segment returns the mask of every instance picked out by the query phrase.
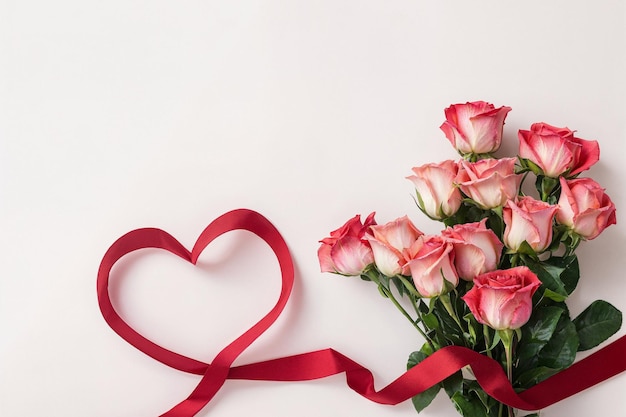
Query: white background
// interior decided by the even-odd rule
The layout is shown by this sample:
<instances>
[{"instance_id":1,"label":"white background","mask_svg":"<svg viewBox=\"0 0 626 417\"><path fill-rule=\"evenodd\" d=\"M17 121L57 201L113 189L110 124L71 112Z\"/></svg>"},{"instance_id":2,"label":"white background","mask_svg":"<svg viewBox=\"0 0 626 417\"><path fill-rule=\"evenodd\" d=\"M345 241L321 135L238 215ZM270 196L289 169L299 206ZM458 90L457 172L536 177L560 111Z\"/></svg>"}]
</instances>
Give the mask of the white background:
<instances>
[{"instance_id":1,"label":"white background","mask_svg":"<svg viewBox=\"0 0 626 417\"><path fill-rule=\"evenodd\" d=\"M579 137L599 140L602 160L587 173L605 186L618 208L618 224L579 249L583 278L570 303L573 316L599 297L626 311L623 258L626 241L625 84L626 64L625 7L622 1L305 1L0 1L0 414L4 416L157 416L187 396L199 379L168 368L138 352L113 333L99 314L95 290L96 272L102 255L115 239L131 229L149 226L164 228L190 248L200 232L215 216L241 206L260 211L276 224L291 247L298 271L293 297L283 317L236 362L242 364L331 346L373 370L380 388L403 372L407 355L421 345L421 339L370 283L319 273L316 242L356 213L376 212L380 223L408 214L423 232L436 233L441 227L416 211L407 179L412 166L457 157L439 128L448 104L476 100L511 106L500 156L516 153L517 131L540 121L577 130ZM161 253L129 257L120 271L115 300L120 311L134 327L165 346L206 361L269 309L278 295L278 269L267 248L243 232L221 239L202 256L203 269L196 269ZM415 416L410 402L393 407L370 403L347 388L341 375L310 383L229 382L200 416ZM626 415L626 375L622 375L545 410L543 416ZM446 397L442 394L422 416L456 416Z\"/></svg>"}]
</instances>

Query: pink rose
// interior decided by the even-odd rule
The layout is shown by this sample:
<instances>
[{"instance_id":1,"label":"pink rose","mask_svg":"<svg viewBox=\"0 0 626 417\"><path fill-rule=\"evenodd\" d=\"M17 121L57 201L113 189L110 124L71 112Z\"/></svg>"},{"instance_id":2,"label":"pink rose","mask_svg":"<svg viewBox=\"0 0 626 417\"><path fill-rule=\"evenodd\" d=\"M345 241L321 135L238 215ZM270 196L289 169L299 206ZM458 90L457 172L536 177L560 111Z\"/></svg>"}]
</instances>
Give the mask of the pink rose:
<instances>
[{"instance_id":1,"label":"pink rose","mask_svg":"<svg viewBox=\"0 0 626 417\"><path fill-rule=\"evenodd\" d=\"M559 128L543 123L534 123L529 131L521 129L518 134L520 142L519 149L519 157L530 160L540 168L546 176L556 178L562 175L572 177L588 169L599 160L599 146L597 141L586 140L574 137L574 132L567 128Z\"/></svg>"},{"instance_id":2,"label":"pink rose","mask_svg":"<svg viewBox=\"0 0 626 417\"><path fill-rule=\"evenodd\" d=\"M504 232L503 239L505 246L514 251L518 251L525 240L533 250L538 253L544 251L551 243L553 231L553 219L558 207L526 196L521 198L516 203L511 199L503 209L503 219L506 226Z\"/></svg>"},{"instance_id":3,"label":"pink rose","mask_svg":"<svg viewBox=\"0 0 626 417\"><path fill-rule=\"evenodd\" d=\"M408 275L409 273L408 268L404 268L406 264L406 252L416 241L423 233L416 228L406 215L384 225L374 225L370 227L370 234L366 236L372 249L374 258L374 262L379 271L387 276L394 276L399 274Z\"/></svg>"},{"instance_id":4,"label":"pink rose","mask_svg":"<svg viewBox=\"0 0 626 417\"><path fill-rule=\"evenodd\" d=\"M608 226L616 223L615 206L602 187L596 182L589 178L581 178L570 180L566 180L562 177L560 178L561 188L561 194L558 203L558 210L556 216L557 222L566 226L572 231L586 239L594 239Z\"/></svg>"},{"instance_id":5,"label":"pink rose","mask_svg":"<svg viewBox=\"0 0 626 417\"><path fill-rule=\"evenodd\" d=\"M461 165L456 180L462 192L484 209L489 209L502 206L510 199L514 199L518 195L521 179L521 175L515 174L515 168L516 158L504 158L500 159L484 159L476 162L460 161Z\"/></svg>"},{"instance_id":6,"label":"pink rose","mask_svg":"<svg viewBox=\"0 0 626 417\"><path fill-rule=\"evenodd\" d=\"M460 207L462 199L461 194L454 183L458 170L458 165L453 160L447 160L440 163L432 163L417 167L411 168L415 174L406 178L413 182L416 190L419 206L423 212L433 219L440 220L454 215Z\"/></svg>"},{"instance_id":7,"label":"pink rose","mask_svg":"<svg viewBox=\"0 0 626 417\"><path fill-rule=\"evenodd\" d=\"M370 213L365 222L361 224L360 215L355 216L338 229L332 232L330 237L325 238L319 242L323 243L318 250L318 257L322 272L331 272L349 276L359 276L374 260L372 251L367 241L364 237L367 230L370 226L375 224L374 213Z\"/></svg>"},{"instance_id":8,"label":"pink rose","mask_svg":"<svg viewBox=\"0 0 626 417\"><path fill-rule=\"evenodd\" d=\"M462 154L485 154L493 152L500 148L504 121L511 107L501 107L496 109L492 104L480 101L461 104L455 104L445 109L446 120L440 128L456 150Z\"/></svg>"},{"instance_id":9,"label":"pink rose","mask_svg":"<svg viewBox=\"0 0 626 417\"><path fill-rule=\"evenodd\" d=\"M454 253L452 244L439 236L421 236L418 240L416 245L411 248L410 259L407 264L409 269L415 286L420 295L426 298L434 297L446 293L447 287L456 287L458 284L458 276L454 267Z\"/></svg>"},{"instance_id":10,"label":"pink rose","mask_svg":"<svg viewBox=\"0 0 626 417\"><path fill-rule=\"evenodd\" d=\"M462 298L468 306L477 321L497 330L518 329L528 321L532 312L532 296L541 284L536 275L524 266L503 270L498 270L479 275L474 280L474 286Z\"/></svg>"},{"instance_id":11,"label":"pink rose","mask_svg":"<svg viewBox=\"0 0 626 417\"><path fill-rule=\"evenodd\" d=\"M459 277L469 281L473 280L475 276L490 271L496 270L500 261L502 250L504 246L494 232L486 227L487 218L481 221L473 223L458 224L443 231L442 236L453 244L455 255L455 267Z\"/></svg>"}]
</instances>

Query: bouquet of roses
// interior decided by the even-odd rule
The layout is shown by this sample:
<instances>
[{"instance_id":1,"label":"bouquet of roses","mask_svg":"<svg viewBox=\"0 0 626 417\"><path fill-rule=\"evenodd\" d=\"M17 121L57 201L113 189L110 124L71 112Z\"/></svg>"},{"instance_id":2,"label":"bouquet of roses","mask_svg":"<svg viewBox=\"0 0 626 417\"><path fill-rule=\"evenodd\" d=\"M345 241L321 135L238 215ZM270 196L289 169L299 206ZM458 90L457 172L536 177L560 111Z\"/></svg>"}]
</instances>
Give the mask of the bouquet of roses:
<instances>
[{"instance_id":1,"label":"bouquet of roses","mask_svg":"<svg viewBox=\"0 0 626 417\"><path fill-rule=\"evenodd\" d=\"M393 303L425 340L424 346L409 355L409 369L445 345L465 346L500 362L514 388L521 391L571 366L577 352L593 348L617 332L621 325L621 312L603 300L596 301L573 319L565 302L576 287L580 276L576 249L582 241L595 239L606 227L616 222L614 203L594 179L579 176L599 160L598 142L576 138L572 130L539 123L519 132L519 153L517 157L495 158L493 154L501 145L504 121L511 107L495 108L491 103L479 102L452 105L445 110L446 120L440 128L461 157L458 161L449 160L415 167L409 179L415 185L417 206L427 217L444 223L445 229L438 235L425 235L405 216L384 224L377 224L372 213L362 222L358 214L321 241L318 255L322 271L361 278L374 283L381 294ZM417 412L427 407L442 387L462 416L515 416L517 411L488 396L466 369L412 398ZM536 195L525 195L523 184L530 176L535 178Z\"/></svg>"}]
</instances>

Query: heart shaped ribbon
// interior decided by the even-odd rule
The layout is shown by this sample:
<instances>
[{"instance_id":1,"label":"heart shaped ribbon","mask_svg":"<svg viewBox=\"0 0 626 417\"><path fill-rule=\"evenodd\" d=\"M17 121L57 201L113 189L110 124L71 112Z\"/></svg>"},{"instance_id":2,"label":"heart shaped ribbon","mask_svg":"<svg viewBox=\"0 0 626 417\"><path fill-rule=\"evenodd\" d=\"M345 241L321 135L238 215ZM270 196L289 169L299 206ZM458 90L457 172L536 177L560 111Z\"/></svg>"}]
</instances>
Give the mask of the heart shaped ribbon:
<instances>
[{"instance_id":1,"label":"heart shaped ribbon","mask_svg":"<svg viewBox=\"0 0 626 417\"><path fill-rule=\"evenodd\" d=\"M98 272L97 289L99 305L104 318L111 328L129 343L144 353L173 368L202 376L197 386L187 398L165 413L160 417L190 417L196 415L215 395L227 379L238 379L276 381L298 381L318 379L345 372L348 386L369 400L383 404L398 404L431 387L466 366L470 366L479 383L487 393L499 401L522 410L539 410L564 399L626 370L626 335L563 371L519 394L514 391L499 363L470 349L457 346L450 346L439 350L379 391L375 390L372 372L332 348L235 367L230 366L236 358L276 321L286 304L292 289L294 278L293 262L287 245L277 229L262 214L246 209L239 209L227 213L214 220L200 235L192 250L188 250L166 231L154 228L137 229L122 236L105 253ZM219 352L210 364L199 361L168 350L149 340L130 327L113 308L109 293L109 279L113 265L126 254L143 248L156 248L168 251L193 264L206 247L218 236L234 230L247 230L258 236L268 244L278 259L282 277L281 292L275 305L263 318Z\"/></svg>"}]
</instances>

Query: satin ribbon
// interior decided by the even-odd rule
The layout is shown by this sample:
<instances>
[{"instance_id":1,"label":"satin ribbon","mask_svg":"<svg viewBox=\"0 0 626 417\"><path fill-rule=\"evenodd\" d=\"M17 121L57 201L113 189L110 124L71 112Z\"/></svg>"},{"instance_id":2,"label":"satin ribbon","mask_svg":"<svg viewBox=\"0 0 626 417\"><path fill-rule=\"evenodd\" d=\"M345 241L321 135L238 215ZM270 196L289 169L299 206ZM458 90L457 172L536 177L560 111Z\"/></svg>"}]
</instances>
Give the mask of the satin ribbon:
<instances>
[{"instance_id":1,"label":"satin ribbon","mask_svg":"<svg viewBox=\"0 0 626 417\"><path fill-rule=\"evenodd\" d=\"M393 405L404 401L440 382L469 364L481 387L492 397L515 408L526 410L539 410L588 388L626 370L626 335L565 370L519 394L514 391L499 363L470 349L452 345L439 350L380 390L375 390L373 374L366 368L333 349L328 349L233 367L232 362L265 331L272 325L284 309L292 289L294 278L294 266L288 247L278 230L261 214L247 209L239 209L227 213L214 220L200 235L192 250L188 251L180 242L163 230L154 228L137 229L122 236L105 253L98 272L97 289L99 305L105 320L116 333L140 351L173 368L202 376L197 386L187 398L165 413L160 417L190 417L196 415L215 395L227 379L275 381L300 381L319 379L344 372L349 387L366 398L377 403ZM145 248L156 248L168 251L195 265L203 250L218 236L234 230L247 230L261 238L270 246L279 262L282 279L281 292L275 305L263 318L219 352L210 364L190 358L164 348L146 338L134 330L121 318L112 305L108 289L111 270L115 263L128 253Z\"/></svg>"}]
</instances>

